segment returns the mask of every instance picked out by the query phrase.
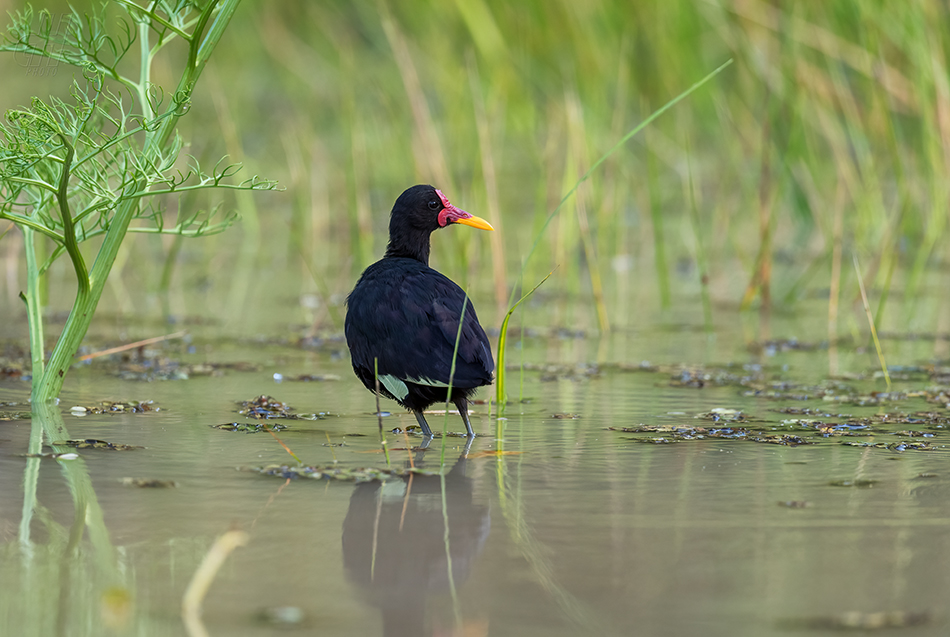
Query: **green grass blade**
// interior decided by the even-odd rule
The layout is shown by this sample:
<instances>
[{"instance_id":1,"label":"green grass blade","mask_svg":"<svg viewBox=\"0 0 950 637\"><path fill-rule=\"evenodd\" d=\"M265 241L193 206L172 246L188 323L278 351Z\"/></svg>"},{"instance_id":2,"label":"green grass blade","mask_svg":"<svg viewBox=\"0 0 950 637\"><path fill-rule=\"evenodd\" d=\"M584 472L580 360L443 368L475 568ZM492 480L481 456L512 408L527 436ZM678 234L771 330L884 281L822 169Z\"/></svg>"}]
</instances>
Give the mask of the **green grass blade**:
<instances>
[{"instance_id":1,"label":"green grass blade","mask_svg":"<svg viewBox=\"0 0 950 637\"><path fill-rule=\"evenodd\" d=\"M528 292L521 297L508 311L502 323L500 331L498 349L498 359L496 367L496 402L499 415L503 413L506 405L506 393L505 350L507 339L507 330L510 319L517 307L540 287L553 273L553 270Z\"/></svg>"}]
</instances>

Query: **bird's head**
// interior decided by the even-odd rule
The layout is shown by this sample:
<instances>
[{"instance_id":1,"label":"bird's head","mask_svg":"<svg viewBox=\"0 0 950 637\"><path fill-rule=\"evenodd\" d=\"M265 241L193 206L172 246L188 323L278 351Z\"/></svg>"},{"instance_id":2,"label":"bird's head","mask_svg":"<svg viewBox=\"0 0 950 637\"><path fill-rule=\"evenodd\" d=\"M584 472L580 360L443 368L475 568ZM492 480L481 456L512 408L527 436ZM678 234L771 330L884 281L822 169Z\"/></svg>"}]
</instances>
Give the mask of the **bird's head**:
<instances>
[{"instance_id":1,"label":"bird's head","mask_svg":"<svg viewBox=\"0 0 950 637\"><path fill-rule=\"evenodd\" d=\"M391 229L393 224L407 224L419 229L431 231L455 223L462 224L485 230L495 230L492 226L485 220L469 213L453 205L441 191L429 185L416 185L404 191L396 201L392 210Z\"/></svg>"}]
</instances>

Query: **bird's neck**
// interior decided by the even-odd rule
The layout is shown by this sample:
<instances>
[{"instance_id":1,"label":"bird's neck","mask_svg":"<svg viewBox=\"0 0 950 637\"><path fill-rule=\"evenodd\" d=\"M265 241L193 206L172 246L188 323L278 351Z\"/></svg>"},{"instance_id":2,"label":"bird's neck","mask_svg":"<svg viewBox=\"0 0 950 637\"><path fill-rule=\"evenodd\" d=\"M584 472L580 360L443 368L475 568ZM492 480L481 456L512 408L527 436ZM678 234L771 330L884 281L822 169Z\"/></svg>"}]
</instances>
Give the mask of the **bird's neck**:
<instances>
[{"instance_id":1,"label":"bird's neck","mask_svg":"<svg viewBox=\"0 0 950 637\"><path fill-rule=\"evenodd\" d=\"M430 231L417 229L405 226L390 226L390 239L384 257L395 257L415 259L428 266L430 250Z\"/></svg>"}]
</instances>

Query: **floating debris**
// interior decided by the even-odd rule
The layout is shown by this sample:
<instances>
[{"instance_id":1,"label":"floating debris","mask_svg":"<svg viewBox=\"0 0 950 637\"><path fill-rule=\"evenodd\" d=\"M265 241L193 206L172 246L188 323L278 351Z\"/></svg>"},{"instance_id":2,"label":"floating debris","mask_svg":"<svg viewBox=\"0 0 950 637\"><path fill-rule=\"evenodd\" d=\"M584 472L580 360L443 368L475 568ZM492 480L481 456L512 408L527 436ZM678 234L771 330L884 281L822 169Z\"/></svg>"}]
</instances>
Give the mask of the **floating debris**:
<instances>
[{"instance_id":1,"label":"floating debris","mask_svg":"<svg viewBox=\"0 0 950 637\"><path fill-rule=\"evenodd\" d=\"M642 361L637 364L621 363L617 365L617 369L624 371L660 372L660 367L656 365L652 364L648 361Z\"/></svg>"},{"instance_id":2,"label":"floating debris","mask_svg":"<svg viewBox=\"0 0 950 637\"><path fill-rule=\"evenodd\" d=\"M796 337L781 339L772 339L760 342L754 342L749 344L750 351L757 353L763 353L768 356L773 356L780 352L799 351L814 351L820 349L826 349L828 345L827 342L813 343L799 341Z\"/></svg>"},{"instance_id":3,"label":"floating debris","mask_svg":"<svg viewBox=\"0 0 950 637\"><path fill-rule=\"evenodd\" d=\"M677 443L681 441L681 439L668 438L662 437L653 437L651 438L628 438L628 439L638 443L651 444L672 444Z\"/></svg>"},{"instance_id":4,"label":"floating debris","mask_svg":"<svg viewBox=\"0 0 950 637\"><path fill-rule=\"evenodd\" d=\"M699 431L706 431L702 428L679 425L646 425L641 423L640 425L629 427L608 427L607 429L611 431L617 431L627 433L655 433L668 432L683 433Z\"/></svg>"},{"instance_id":5,"label":"floating debris","mask_svg":"<svg viewBox=\"0 0 950 637\"><path fill-rule=\"evenodd\" d=\"M555 413L551 414L551 418L558 419L578 419L582 416L572 413Z\"/></svg>"},{"instance_id":6,"label":"floating debris","mask_svg":"<svg viewBox=\"0 0 950 637\"><path fill-rule=\"evenodd\" d=\"M821 397L823 401L848 403L861 406L872 405L876 405L903 401L912 397L918 397L920 393L911 393L898 391L886 392L879 392L875 391L867 394L859 394L855 393L843 394L834 394L828 393Z\"/></svg>"},{"instance_id":7,"label":"floating debris","mask_svg":"<svg viewBox=\"0 0 950 637\"><path fill-rule=\"evenodd\" d=\"M166 480L142 478L124 477L118 481L125 486L131 486L141 488L176 488L178 485L174 480Z\"/></svg>"},{"instance_id":8,"label":"floating debris","mask_svg":"<svg viewBox=\"0 0 950 637\"><path fill-rule=\"evenodd\" d=\"M543 382L551 382L559 380L578 381L589 379L601 374L601 368L597 363L553 364L524 363L508 365L506 369L512 371L524 370L541 372L539 380Z\"/></svg>"},{"instance_id":9,"label":"floating debris","mask_svg":"<svg viewBox=\"0 0 950 637\"><path fill-rule=\"evenodd\" d=\"M748 363L746 364L731 364L717 367L691 366L659 366L658 371L670 373L670 385L676 387L695 388L700 389L708 385L717 386L734 386L749 387L759 391L765 389L765 367L759 364Z\"/></svg>"},{"instance_id":10,"label":"floating debris","mask_svg":"<svg viewBox=\"0 0 950 637\"><path fill-rule=\"evenodd\" d=\"M816 442L798 436L787 434L779 435L767 435L748 438L753 442L769 444L776 444L789 446L810 445L817 444Z\"/></svg>"},{"instance_id":11,"label":"floating debris","mask_svg":"<svg viewBox=\"0 0 950 637\"><path fill-rule=\"evenodd\" d=\"M70 408L70 413L75 416L95 415L106 414L135 414L161 411L160 407L154 405L152 400L144 401L102 401L94 405L75 405Z\"/></svg>"},{"instance_id":12,"label":"floating debris","mask_svg":"<svg viewBox=\"0 0 950 637\"><path fill-rule=\"evenodd\" d=\"M17 367L9 366L4 366L0 367L0 378L11 380L15 380L26 379L23 370Z\"/></svg>"},{"instance_id":13,"label":"floating debris","mask_svg":"<svg viewBox=\"0 0 950 637\"><path fill-rule=\"evenodd\" d=\"M198 376L223 376L226 370L246 372L260 372L261 365L244 362L218 363L202 363L187 365L162 357L156 357L137 362L124 363L119 369L118 375L121 379L148 382L165 380L169 381L180 380L186 380Z\"/></svg>"},{"instance_id":14,"label":"floating debris","mask_svg":"<svg viewBox=\"0 0 950 637\"><path fill-rule=\"evenodd\" d=\"M257 616L260 621L265 623L283 627L292 627L303 623L306 618L304 612L301 608L293 606L277 606L260 609Z\"/></svg>"},{"instance_id":15,"label":"floating debris","mask_svg":"<svg viewBox=\"0 0 950 637\"><path fill-rule=\"evenodd\" d=\"M842 441L843 445L866 448L875 448L901 452L909 450L928 451L936 450L934 446L927 442L904 442L906 441L887 443L883 442L871 443L873 442Z\"/></svg>"},{"instance_id":16,"label":"floating debris","mask_svg":"<svg viewBox=\"0 0 950 637\"><path fill-rule=\"evenodd\" d=\"M878 414L873 417L883 423L892 423L918 425L930 425L937 429L943 429L950 428L950 415L944 412L929 412L919 411L908 414L898 413L890 413Z\"/></svg>"},{"instance_id":17,"label":"floating debris","mask_svg":"<svg viewBox=\"0 0 950 637\"><path fill-rule=\"evenodd\" d=\"M788 508L797 509L802 509L810 507L811 503L806 501L796 500L791 500L787 501L779 501L778 505Z\"/></svg>"},{"instance_id":18,"label":"floating debris","mask_svg":"<svg viewBox=\"0 0 950 637\"><path fill-rule=\"evenodd\" d=\"M341 380L340 376L333 374L304 374L296 376L282 376L282 380L296 381L301 382L320 382L337 381Z\"/></svg>"},{"instance_id":19,"label":"floating debris","mask_svg":"<svg viewBox=\"0 0 950 637\"><path fill-rule=\"evenodd\" d=\"M656 439L628 438L637 442L650 442L658 444L664 444L668 442L709 439L726 439L741 440L765 444L776 444L788 446L792 446L816 444L816 442L796 435L788 434L774 434L742 427L728 427L714 428L662 425L658 426L642 425L635 427L628 427L620 428L608 427L608 430L630 433L670 433L669 438Z\"/></svg>"},{"instance_id":20,"label":"floating debris","mask_svg":"<svg viewBox=\"0 0 950 637\"><path fill-rule=\"evenodd\" d=\"M294 409L285 403L279 401L265 394L251 400L238 402L242 409L238 412L245 416L262 420L278 418L300 420L321 420L327 418L330 414L326 412L303 414L294 413Z\"/></svg>"},{"instance_id":21,"label":"floating debris","mask_svg":"<svg viewBox=\"0 0 950 637\"><path fill-rule=\"evenodd\" d=\"M32 418L32 414L29 412L20 412L15 411L11 412L0 412L0 421L30 420Z\"/></svg>"},{"instance_id":22,"label":"floating debris","mask_svg":"<svg viewBox=\"0 0 950 637\"><path fill-rule=\"evenodd\" d=\"M79 449L98 449L116 451L126 451L138 449L142 449L145 447L115 443L94 439L82 439L80 440L59 440L51 442L49 446L67 446Z\"/></svg>"},{"instance_id":23,"label":"floating debris","mask_svg":"<svg viewBox=\"0 0 950 637\"><path fill-rule=\"evenodd\" d=\"M268 431L280 432L289 428L288 425L277 423L270 424L258 423L243 423L234 422L212 425L209 427L226 431L253 434Z\"/></svg>"},{"instance_id":24,"label":"floating debris","mask_svg":"<svg viewBox=\"0 0 950 637\"><path fill-rule=\"evenodd\" d=\"M852 414L835 414L829 413L825 410L821 409L788 407L783 407L769 410L779 413L791 415L807 415L822 418L837 418L842 419L851 418Z\"/></svg>"},{"instance_id":25,"label":"floating debris","mask_svg":"<svg viewBox=\"0 0 950 637\"><path fill-rule=\"evenodd\" d=\"M698 414L695 417L697 418L711 420L715 422L745 422L748 420L745 414L740 410L724 408L713 408L711 411Z\"/></svg>"},{"instance_id":26,"label":"floating debris","mask_svg":"<svg viewBox=\"0 0 950 637\"><path fill-rule=\"evenodd\" d=\"M933 618L929 611L912 612L904 611L888 611L867 613L855 611L851 611L828 616L799 619L787 619L780 622L783 627L790 629L854 631L884 630L919 626L930 623Z\"/></svg>"},{"instance_id":27,"label":"floating debris","mask_svg":"<svg viewBox=\"0 0 950 637\"><path fill-rule=\"evenodd\" d=\"M867 436L872 430L870 423L861 421L841 423L828 423L823 421L797 420L785 420L781 423L786 426L793 426L798 427L804 430L812 430L822 437L855 436Z\"/></svg>"},{"instance_id":28,"label":"floating debris","mask_svg":"<svg viewBox=\"0 0 950 637\"><path fill-rule=\"evenodd\" d=\"M286 404L266 395L262 395L251 400L239 402L242 407L239 413L248 417L260 419L270 419L275 418L296 419L298 416L292 413L293 409Z\"/></svg>"},{"instance_id":29,"label":"floating debris","mask_svg":"<svg viewBox=\"0 0 950 637\"><path fill-rule=\"evenodd\" d=\"M72 452L66 452L64 453L59 453L17 454L21 457L28 458L40 458L60 460L74 460L80 458L79 454Z\"/></svg>"},{"instance_id":30,"label":"floating debris","mask_svg":"<svg viewBox=\"0 0 950 637\"><path fill-rule=\"evenodd\" d=\"M330 480L359 483L377 481L384 482L388 480L397 479L411 474L424 475L439 475L438 471L411 467L407 468L349 468L337 466L324 467L279 465L274 464L260 467L250 467L248 470L267 475L288 479L305 478L317 480Z\"/></svg>"},{"instance_id":31,"label":"floating debris","mask_svg":"<svg viewBox=\"0 0 950 637\"><path fill-rule=\"evenodd\" d=\"M844 480L840 480L832 481L828 483L829 486L840 487L869 488L873 487L879 481L870 479L848 479Z\"/></svg>"}]
</instances>

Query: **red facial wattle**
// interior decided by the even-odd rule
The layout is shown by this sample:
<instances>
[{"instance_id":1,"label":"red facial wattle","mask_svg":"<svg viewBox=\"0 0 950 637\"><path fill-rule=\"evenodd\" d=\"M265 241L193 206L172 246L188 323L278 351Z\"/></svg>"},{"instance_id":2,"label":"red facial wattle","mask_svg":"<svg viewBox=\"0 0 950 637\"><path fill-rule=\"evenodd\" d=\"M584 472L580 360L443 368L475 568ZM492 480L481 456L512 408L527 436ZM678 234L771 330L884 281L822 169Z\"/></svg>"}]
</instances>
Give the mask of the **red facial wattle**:
<instances>
[{"instance_id":1,"label":"red facial wattle","mask_svg":"<svg viewBox=\"0 0 950 637\"><path fill-rule=\"evenodd\" d=\"M454 206L440 190L436 189L436 192L440 199L444 207L439 213L438 218L438 222L441 227L444 227L450 223L458 223L486 230L494 230L494 228L486 221Z\"/></svg>"}]
</instances>

